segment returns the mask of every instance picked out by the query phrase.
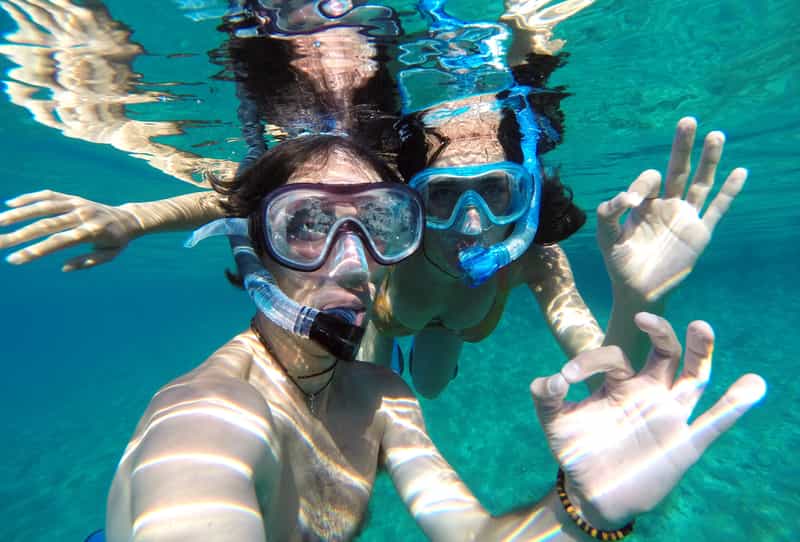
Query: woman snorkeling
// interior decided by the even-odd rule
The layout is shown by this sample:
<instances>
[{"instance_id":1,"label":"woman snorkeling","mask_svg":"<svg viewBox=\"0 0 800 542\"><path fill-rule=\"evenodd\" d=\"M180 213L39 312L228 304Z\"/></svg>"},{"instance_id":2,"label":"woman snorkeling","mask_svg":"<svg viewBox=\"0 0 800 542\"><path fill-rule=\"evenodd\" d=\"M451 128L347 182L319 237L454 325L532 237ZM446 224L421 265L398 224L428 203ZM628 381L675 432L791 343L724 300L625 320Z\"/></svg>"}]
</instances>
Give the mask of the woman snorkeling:
<instances>
[{"instance_id":1,"label":"woman snorkeling","mask_svg":"<svg viewBox=\"0 0 800 542\"><path fill-rule=\"evenodd\" d=\"M586 351L550 377L534 380L531 389L539 418L561 470L552 489L536 503L502 516L491 516L437 450L426 431L418 401L399 375L377 364L352 362L333 354L326 343L280 324L284 312L273 303L279 296L310 314L347 315L352 327L362 328L387 264L395 264L414 251L422 240L422 208L419 197L368 151L344 137L308 136L274 147L232 181L215 186L225 194L229 212L236 217L196 233L195 240L214 231L232 234L240 272L251 293L269 291L268 299L253 296L259 309L249 329L230 340L197 368L157 391L121 458L108 499L106 534L109 542L181 541L352 540L361 527L378 468L385 468L414 519L433 541L550 540L578 541L622 539L633 530L634 517L657 506L714 439L734 423L765 391L763 380L754 374L741 377L718 403L691 425L685 424L709 376L714 334L705 322L692 322L687 333L687 351L679 378L673 379L681 358L681 346L666 320L642 312L635 324L650 336L654 347L645 367L638 375L617 347ZM604 372L606 386L580 403L563 402L570 385Z\"/></svg>"}]
</instances>

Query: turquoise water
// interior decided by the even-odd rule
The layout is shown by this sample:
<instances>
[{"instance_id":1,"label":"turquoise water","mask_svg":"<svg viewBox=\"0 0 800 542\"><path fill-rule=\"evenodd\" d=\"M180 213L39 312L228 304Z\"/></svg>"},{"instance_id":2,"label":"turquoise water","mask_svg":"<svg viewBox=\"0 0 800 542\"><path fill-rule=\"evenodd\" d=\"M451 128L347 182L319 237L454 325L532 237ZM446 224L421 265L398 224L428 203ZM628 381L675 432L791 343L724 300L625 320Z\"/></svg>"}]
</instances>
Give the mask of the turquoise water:
<instances>
[{"instance_id":1,"label":"turquoise water","mask_svg":"<svg viewBox=\"0 0 800 542\"><path fill-rule=\"evenodd\" d=\"M697 317L710 321L717 334L714 374L699 409L707 408L739 374L752 371L763 375L770 386L766 399L719 441L657 510L638 519L636 540L782 541L794 539L800 530L800 422L796 356L800 318L798 226L800 109L800 39L795 31L800 5L789 1L627 2L599 2L559 27L558 36L568 40L569 65L555 73L554 83L567 85L574 96L566 101L567 140L547 161L561 164L562 175L587 211L623 188L644 168L664 169L674 124L681 115L696 115L702 132L722 128L729 138L721 168L749 167L751 178L693 273L670 299L667 314L678 330ZM197 364L246 323L250 309L247 299L227 285L221 270L229 263L226 251L213 244L185 252L180 234L139 239L113 263L87 272L60 274L61 255L23 267L0 266L3 301L1 400L6 437L0 455L0 541L75 541L103 523L105 495L117 460L150 396L163 383ZM458 378L439 400L422 402L431 434L445 455L489 509L498 513L532 501L551 487L556 469L538 427L526 385L533 377L553 371L565 361L544 326L528 292L517 291L501 325L489 341L466 347ZM36 122L27 111L2 99L0 103L0 139L3 143L1 198L46 186L111 203L165 197L186 191L189 187L110 147L69 138ZM134 66L154 88L167 81L202 82L218 70L207 63L203 52L219 43L211 21L192 23L168 3L109 1L113 17L126 23L147 52ZM236 159L236 144L224 141L237 130L232 110L232 91L221 83L169 87L191 97L174 104L176 118L218 120L189 126L184 144L217 142L201 149L209 155ZM601 320L607 317L611 299L604 270L593 240L594 217L582 232L565 244L586 300ZM424 540L384 477L375 490L370 521L360 541ZM464 5L463 14L485 17L481 4ZM0 30L11 30L13 22L4 16ZM165 55L187 53L167 63Z\"/></svg>"}]
</instances>

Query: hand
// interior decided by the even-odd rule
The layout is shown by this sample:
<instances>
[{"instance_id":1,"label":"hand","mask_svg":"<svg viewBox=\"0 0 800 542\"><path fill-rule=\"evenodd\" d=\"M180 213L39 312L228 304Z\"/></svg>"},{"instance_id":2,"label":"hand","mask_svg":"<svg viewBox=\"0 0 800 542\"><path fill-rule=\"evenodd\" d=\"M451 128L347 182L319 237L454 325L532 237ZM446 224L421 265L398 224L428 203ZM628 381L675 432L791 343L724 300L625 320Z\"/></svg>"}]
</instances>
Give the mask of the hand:
<instances>
[{"instance_id":1,"label":"hand","mask_svg":"<svg viewBox=\"0 0 800 542\"><path fill-rule=\"evenodd\" d=\"M537 378L531 386L538 416L553 452L566 474L568 496L577 504L585 519L596 527L606 529L618 528L635 516L656 506L672 489L712 442L733 425L735 421L766 393L766 385L761 377L751 374L740 377L716 404L688 425L687 421L701 396L710 376L714 336L711 328L706 322L696 321L689 325L686 337L687 349L681 373L675 378L681 356L681 346L672 328L666 320L648 313L638 313L635 318L636 325L650 336L652 348L644 368L637 375L618 347L605 347L582 353L565 365L560 372L547 378ZM580 403L564 402L570 384L580 382L597 373L605 373L605 384Z\"/></svg>"},{"instance_id":2,"label":"hand","mask_svg":"<svg viewBox=\"0 0 800 542\"><path fill-rule=\"evenodd\" d=\"M47 238L9 255L6 259L11 264L24 264L51 253L82 243L91 243L95 246L92 252L68 260L61 269L65 272L92 267L111 260L134 238L143 232L137 217L123 206L115 207L98 203L75 196L47 190L18 196L5 203L14 209L0 213L0 226L7 226L35 218L40 220L7 234L0 235L0 249L11 247L42 237Z\"/></svg>"},{"instance_id":3,"label":"hand","mask_svg":"<svg viewBox=\"0 0 800 542\"><path fill-rule=\"evenodd\" d=\"M684 196L684 190L690 170L690 157L696 131L696 120L688 116L679 121L672 147L664 191L661 195L661 175L655 170L646 170L631 184L628 190L601 204L597 209L598 221L597 239L613 286L648 302L656 301L670 291L689 273L709 242L714 228L741 190L747 177L747 170L739 167L733 170L701 218L700 214L714 182L715 174L724 145L724 135L720 132L711 132L706 136L699 166ZM621 226L620 218L627 211L631 211Z\"/></svg>"}]
</instances>

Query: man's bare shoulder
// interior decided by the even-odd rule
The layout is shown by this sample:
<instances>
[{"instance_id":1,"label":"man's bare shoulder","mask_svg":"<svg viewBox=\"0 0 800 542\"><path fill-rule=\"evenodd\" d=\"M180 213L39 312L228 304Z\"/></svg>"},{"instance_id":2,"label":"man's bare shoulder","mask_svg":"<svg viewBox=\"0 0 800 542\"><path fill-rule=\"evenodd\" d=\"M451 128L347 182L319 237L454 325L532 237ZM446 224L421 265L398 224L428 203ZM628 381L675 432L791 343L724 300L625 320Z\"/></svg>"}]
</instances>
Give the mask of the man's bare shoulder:
<instances>
[{"instance_id":1,"label":"man's bare shoulder","mask_svg":"<svg viewBox=\"0 0 800 542\"><path fill-rule=\"evenodd\" d=\"M406 382L397 374L389 368L378 364L366 362L347 362L346 366L352 377L375 392L384 395L388 394L398 397L415 397L413 392Z\"/></svg>"},{"instance_id":2,"label":"man's bare shoulder","mask_svg":"<svg viewBox=\"0 0 800 542\"><path fill-rule=\"evenodd\" d=\"M214 376L226 376L242 380L246 380L256 358L257 339L249 329L236 335L210 355L206 361L189 373L185 377Z\"/></svg>"}]
</instances>

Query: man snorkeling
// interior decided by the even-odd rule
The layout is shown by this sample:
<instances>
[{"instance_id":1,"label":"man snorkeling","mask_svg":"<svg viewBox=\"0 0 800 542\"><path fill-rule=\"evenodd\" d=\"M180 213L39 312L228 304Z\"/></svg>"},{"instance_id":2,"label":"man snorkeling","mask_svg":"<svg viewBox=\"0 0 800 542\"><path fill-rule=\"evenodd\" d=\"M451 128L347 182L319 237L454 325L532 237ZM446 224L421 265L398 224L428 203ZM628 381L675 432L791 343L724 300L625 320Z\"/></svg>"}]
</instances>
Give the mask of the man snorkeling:
<instances>
[{"instance_id":1,"label":"man snorkeling","mask_svg":"<svg viewBox=\"0 0 800 542\"><path fill-rule=\"evenodd\" d=\"M447 463L428 436L416 397L398 375L380 365L352 361L365 318L387 265L396 264L417 249L422 238L422 206L416 193L397 181L390 170L349 139L331 136L311 136L278 145L229 183L218 182L234 217L195 232L193 242L213 233L229 234L244 285L259 308L250 328L230 340L199 367L158 390L139 423L119 465L108 500L107 535L109 542L352 540L359 531L378 469L384 467L421 529L433 541L550 540L620 540L632 531L634 517L656 506L709 445L765 393L764 381L756 375L742 376L716 405L690 425L686 423L709 377L713 339L711 328L701 321L689 325L686 356L677 378L682 349L667 321L648 313L637 314L636 325L650 336L654 346L644 369L637 374L618 348L602 348L582 353L551 377L535 379L531 388L538 416L561 470L552 489L537 503L502 516L491 516ZM605 385L579 404L563 401L570 386L595 374L605 374Z\"/></svg>"}]
</instances>

